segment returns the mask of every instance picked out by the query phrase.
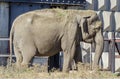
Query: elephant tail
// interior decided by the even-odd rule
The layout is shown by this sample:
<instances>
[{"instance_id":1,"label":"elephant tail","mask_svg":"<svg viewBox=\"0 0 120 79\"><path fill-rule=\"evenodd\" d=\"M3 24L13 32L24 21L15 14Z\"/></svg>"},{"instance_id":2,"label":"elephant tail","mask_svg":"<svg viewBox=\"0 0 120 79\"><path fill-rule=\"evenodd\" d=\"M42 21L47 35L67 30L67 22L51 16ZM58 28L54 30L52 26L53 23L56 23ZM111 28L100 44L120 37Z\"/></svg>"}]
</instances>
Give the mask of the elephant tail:
<instances>
[{"instance_id":1,"label":"elephant tail","mask_svg":"<svg viewBox=\"0 0 120 79\"><path fill-rule=\"evenodd\" d=\"M14 27L12 26L10 33L9 41L10 49L10 63L8 64L12 65L12 58L13 46L13 39L14 31Z\"/></svg>"}]
</instances>

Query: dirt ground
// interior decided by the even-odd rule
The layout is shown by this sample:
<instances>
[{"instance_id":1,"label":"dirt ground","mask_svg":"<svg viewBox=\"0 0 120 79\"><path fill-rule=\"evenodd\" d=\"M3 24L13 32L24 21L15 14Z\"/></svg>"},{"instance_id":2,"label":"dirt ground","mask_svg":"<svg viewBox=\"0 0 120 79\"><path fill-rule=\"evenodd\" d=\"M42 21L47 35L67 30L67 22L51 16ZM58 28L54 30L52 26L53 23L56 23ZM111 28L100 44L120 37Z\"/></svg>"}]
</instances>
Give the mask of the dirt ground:
<instances>
[{"instance_id":1,"label":"dirt ground","mask_svg":"<svg viewBox=\"0 0 120 79\"><path fill-rule=\"evenodd\" d=\"M22 68L24 69L19 68L21 69L16 68L13 64L13 66L9 66L3 67L1 65L0 70L0 78L33 78L31 79L36 78L43 78L41 79L46 78L51 78L49 79L59 78L71 78L69 79L74 78L76 79L81 78L89 79L92 78L106 78L110 79L117 78L119 79L120 77L120 73L116 73L114 74L109 71L94 71L90 70L90 65L88 64L80 64L82 63L78 64L78 71L71 71L68 73L64 73L54 68L49 72L47 72L45 66L43 66L35 65L34 67L24 68L26 69Z\"/></svg>"}]
</instances>

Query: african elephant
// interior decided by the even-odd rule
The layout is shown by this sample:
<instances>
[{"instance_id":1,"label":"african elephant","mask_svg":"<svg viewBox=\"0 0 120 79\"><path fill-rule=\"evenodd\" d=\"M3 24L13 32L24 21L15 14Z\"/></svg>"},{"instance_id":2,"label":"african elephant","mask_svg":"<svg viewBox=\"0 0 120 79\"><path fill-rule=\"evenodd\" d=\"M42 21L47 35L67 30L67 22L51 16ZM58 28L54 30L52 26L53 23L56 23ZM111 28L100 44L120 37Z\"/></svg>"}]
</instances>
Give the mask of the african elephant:
<instances>
[{"instance_id":1,"label":"african elephant","mask_svg":"<svg viewBox=\"0 0 120 79\"><path fill-rule=\"evenodd\" d=\"M13 23L10 33L10 50L12 55L12 43L14 44L13 49L14 47L14 54L15 52L17 66L26 65L28 65L32 57L36 55L39 56L51 56L57 53L62 50L64 52L63 71L67 72L68 71L70 70L70 63L73 59L74 58L76 63L80 61L81 61L80 43L80 41L86 41L86 43L88 39L94 36L94 40L96 44L96 50L95 61L95 65L98 64L99 59L101 55L102 49L102 37L103 39L101 32L101 22L102 21L98 20L98 17L94 11L88 10L89 11L81 10L71 10L53 9L45 9L41 10L37 10L28 12L17 17ZM89 27L92 28L92 27L95 29L89 29ZM84 29L88 27L88 29ZM97 23L98 21L98 25Z\"/></svg>"}]
</instances>

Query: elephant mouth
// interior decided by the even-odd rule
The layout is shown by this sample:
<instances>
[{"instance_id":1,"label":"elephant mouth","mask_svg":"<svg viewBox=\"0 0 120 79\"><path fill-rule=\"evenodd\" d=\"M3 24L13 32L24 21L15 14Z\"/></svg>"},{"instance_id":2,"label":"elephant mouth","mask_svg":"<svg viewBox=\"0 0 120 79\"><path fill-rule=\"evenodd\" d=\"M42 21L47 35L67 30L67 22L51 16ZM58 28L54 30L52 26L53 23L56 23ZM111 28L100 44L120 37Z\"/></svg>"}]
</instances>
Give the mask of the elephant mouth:
<instances>
[{"instance_id":1,"label":"elephant mouth","mask_svg":"<svg viewBox=\"0 0 120 79\"><path fill-rule=\"evenodd\" d=\"M96 20L98 21L92 22L90 25L88 22L88 26L91 25L92 25L92 27L96 29L97 28L103 27L102 26L102 22L100 20Z\"/></svg>"},{"instance_id":2,"label":"elephant mouth","mask_svg":"<svg viewBox=\"0 0 120 79\"><path fill-rule=\"evenodd\" d=\"M89 27L89 33L92 34L98 32L100 28L101 30L102 26L102 22L101 21L97 21L95 22L90 25L89 25L88 29ZM91 32L93 33L90 33Z\"/></svg>"}]
</instances>

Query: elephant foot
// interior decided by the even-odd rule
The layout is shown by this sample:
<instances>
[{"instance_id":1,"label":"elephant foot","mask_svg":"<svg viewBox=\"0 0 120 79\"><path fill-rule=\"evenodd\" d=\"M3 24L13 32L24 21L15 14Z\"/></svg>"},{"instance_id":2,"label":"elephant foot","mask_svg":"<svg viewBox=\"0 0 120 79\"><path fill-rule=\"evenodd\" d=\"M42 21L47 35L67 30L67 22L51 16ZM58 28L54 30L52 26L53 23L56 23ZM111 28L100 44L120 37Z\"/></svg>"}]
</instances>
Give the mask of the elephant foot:
<instances>
[{"instance_id":1,"label":"elephant foot","mask_svg":"<svg viewBox=\"0 0 120 79\"><path fill-rule=\"evenodd\" d=\"M73 59L70 66L71 70L77 70L77 66L74 60Z\"/></svg>"},{"instance_id":2,"label":"elephant foot","mask_svg":"<svg viewBox=\"0 0 120 79\"><path fill-rule=\"evenodd\" d=\"M22 67L20 63L16 63L15 66L18 70L19 69Z\"/></svg>"},{"instance_id":3,"label":"elephant foot","mask_svg":"<svg viewBox=\"0 0 120 79\"><path fill-rule=\"evenodd\" d=\"M95 71L99 71L100 69L98 65L93 65L92 70Z\"/></svg>"},{"instance_id":4,"label":"elephant foot","mask_svg":"<svg viewBox=\"0 0 120 79\"><path fill-rule=\"evenodd\" d=\"M75 70L70 70L69 73L77 73L77 71Z\"/></svg>"},{"instance_id":5,"label":"elephant foot","mask_svg":"<svg viewBox=\"0 0 120 79\"><path fill-rule=\"evenodd\" d=\"M70 69L71 68L64 68L64 66L62 72L67 73L69 73Z\"/></svg>"},{"instance_id":6,"label":"elephant foot","mask_svg":"<svg viewBox=\"0 0 120 79\"><path fill-rule=\"evenodd\" d=\"M21 68L25 69L23 68L28 68L29 66L29 64L23 63L21 64Z\"/></svg>"},{"instance_id":7,"label":"elephant foot","mask_svg":"<svg viewBox=\"0 0 120 79\"><path fill-rule=\"evenodd\" d=\"M97 73L98 71L93 70L89 70L88 73L93 74L93 73Z\"/></svg>"},{"instance_id":8,"label":"elephant foot","mask_svg":"<svg viewBox=\"0 0 120 79\"><path fill-rule=\"evenodd\" d=\"M21 66L21 64L16 63L16 68L20 68Z\"/></svg>"},{"instance_id":9,"label":"elephant foot","mask_svg":"<svg viewBox=\"0 0 120 79\"><path fill-rule=\"evenodd\" d=\"M69 70L64 70L61 72L65 73L69 73Z\"/></svg>"}]
</instances>

